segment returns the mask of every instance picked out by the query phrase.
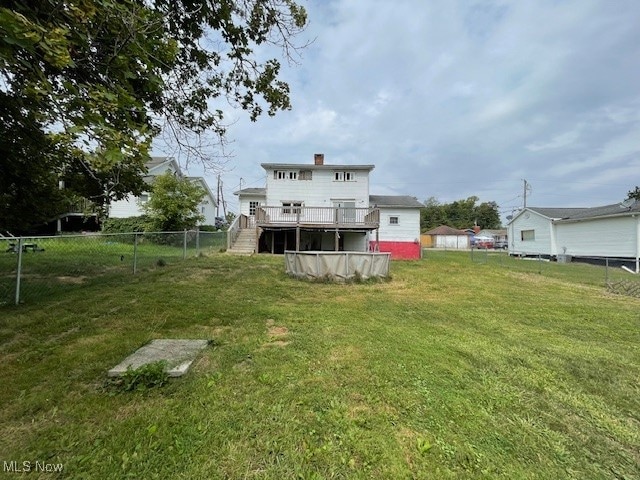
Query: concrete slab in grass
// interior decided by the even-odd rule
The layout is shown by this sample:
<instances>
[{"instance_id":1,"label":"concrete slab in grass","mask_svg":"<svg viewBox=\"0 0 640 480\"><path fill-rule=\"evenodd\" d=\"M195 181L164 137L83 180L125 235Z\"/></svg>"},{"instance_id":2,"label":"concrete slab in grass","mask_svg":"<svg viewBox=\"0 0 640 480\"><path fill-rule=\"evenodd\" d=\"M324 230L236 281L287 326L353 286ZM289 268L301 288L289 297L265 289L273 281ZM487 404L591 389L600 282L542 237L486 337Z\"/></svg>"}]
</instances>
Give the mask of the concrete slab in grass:
<instances>
[{"instance_id":1,"label":"concrete slab in grass","mask_svg":"<svg viewBox=\"0 0 640 480\"><path fill-rule=\"evenodd\" d=\"M128 357L115 367L108 371L108 376L113 377L121 376L126 372L128 368L136 369L144 365L161 361L165 361L167 365L167 372L170 377L178 377L184 375L199 352L209 344L209 340L172 339L156 339L139 349Z\"/></svg>"}]
</instances>

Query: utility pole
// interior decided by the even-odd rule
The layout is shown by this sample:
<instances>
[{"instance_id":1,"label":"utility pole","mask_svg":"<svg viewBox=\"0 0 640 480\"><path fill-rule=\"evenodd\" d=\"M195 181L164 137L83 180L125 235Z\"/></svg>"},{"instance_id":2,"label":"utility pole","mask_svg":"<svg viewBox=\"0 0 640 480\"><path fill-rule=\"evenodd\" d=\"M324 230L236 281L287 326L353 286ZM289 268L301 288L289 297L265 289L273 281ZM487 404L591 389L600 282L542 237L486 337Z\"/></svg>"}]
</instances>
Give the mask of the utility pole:
<instances>
[{"instance_id":1,"label":"utility pole","mask_svg":"<svg viewBox=\"0 0 640 480\"><path fill-rule=\"evenodd\" d=\"M527 193L531 191L531 186L527 181L526 179L523 179L524 185L523 195L524 201L524 208L528 207L527 206Z\"/></svg>"},{"instance_id":2,"label":"utility pole","mask_svg":"<svg viewBox=\"0 0 640 480\"><path fill-rule=\"evenodd\" d=\"M217 190L216 209L216 216L219 217L220 203L220 193L221 189L220 180L220 174L218 174L217 177Z\"/></svg>"},{"instance_id":3,"label":"utility pole","mask_svg":"<svg viewBox=\"0 0 640 480\"><path fill-rule=\"evenodd\" d=\"M220 188L220 193L222 200L223 209L224 215L225 220L227 216L226 206L226 203L224 199L223 186L222 182L221 181Z\"/></svg>"}]
</instances>

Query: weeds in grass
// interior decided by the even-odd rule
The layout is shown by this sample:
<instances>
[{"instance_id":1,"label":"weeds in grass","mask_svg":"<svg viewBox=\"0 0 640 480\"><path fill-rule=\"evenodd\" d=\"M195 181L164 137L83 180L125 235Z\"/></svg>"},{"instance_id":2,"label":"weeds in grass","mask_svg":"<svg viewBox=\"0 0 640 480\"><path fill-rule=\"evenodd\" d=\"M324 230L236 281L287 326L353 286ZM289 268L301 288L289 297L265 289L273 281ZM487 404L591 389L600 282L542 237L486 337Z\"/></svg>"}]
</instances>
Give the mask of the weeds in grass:
<instances>
[{"instance_id":1,"label":"weeds in grass","mask_svg":"<svg viewBox=\"0 0 640 480\"><path fill-rule=\"evenodd\" d=\"M141 391L143 392L148 390L163 387L168 381L169 377L166 369L167 365L167 361L158 361L143 365L134 369L130 367L120 376L109 380L108 385L117 391L122 392Z\"/></svg>"}]
</instances>

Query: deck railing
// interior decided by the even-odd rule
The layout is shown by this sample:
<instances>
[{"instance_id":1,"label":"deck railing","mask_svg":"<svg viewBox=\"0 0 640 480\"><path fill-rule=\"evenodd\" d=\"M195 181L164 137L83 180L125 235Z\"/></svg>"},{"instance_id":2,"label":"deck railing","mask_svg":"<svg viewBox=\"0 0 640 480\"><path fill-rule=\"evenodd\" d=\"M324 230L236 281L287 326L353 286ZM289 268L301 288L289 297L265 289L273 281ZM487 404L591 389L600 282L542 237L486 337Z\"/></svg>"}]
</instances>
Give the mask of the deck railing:
<instances>
[{"instance_id":1,"label":"deck railing","mask_svg":"<svg viewBox=\"0 0 640 480\"><path fill-rule=\"evenodd\" d=\"M353 227L378 228L380 219L379 209L375 208L313 207L285 206L263 206L256 208L255 219L256 225L261 227L276 226L293 226L300 225L304 226Z\"/></svg>"}]
</instances>

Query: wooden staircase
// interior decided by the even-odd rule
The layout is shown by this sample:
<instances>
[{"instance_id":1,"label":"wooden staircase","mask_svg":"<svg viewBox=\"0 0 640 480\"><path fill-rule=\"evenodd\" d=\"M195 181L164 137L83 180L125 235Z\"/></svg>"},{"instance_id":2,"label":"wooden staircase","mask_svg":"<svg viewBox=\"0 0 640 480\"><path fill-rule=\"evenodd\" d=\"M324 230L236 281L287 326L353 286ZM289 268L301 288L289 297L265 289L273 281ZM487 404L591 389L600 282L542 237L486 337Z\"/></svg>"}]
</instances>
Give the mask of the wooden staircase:
<instances>
[{"instance_id":1,"label":"wooden staircase","mask_svg":"<svg viewBox=\"0 0 640 480\"><path fill-rule=\"evenodd\" d=\"M256 230L252 228L241 229L234 243L231 248L226 251L231 254L242 255L249 255L255 253L256 241Z\"/></svg>"}]
</instances>

